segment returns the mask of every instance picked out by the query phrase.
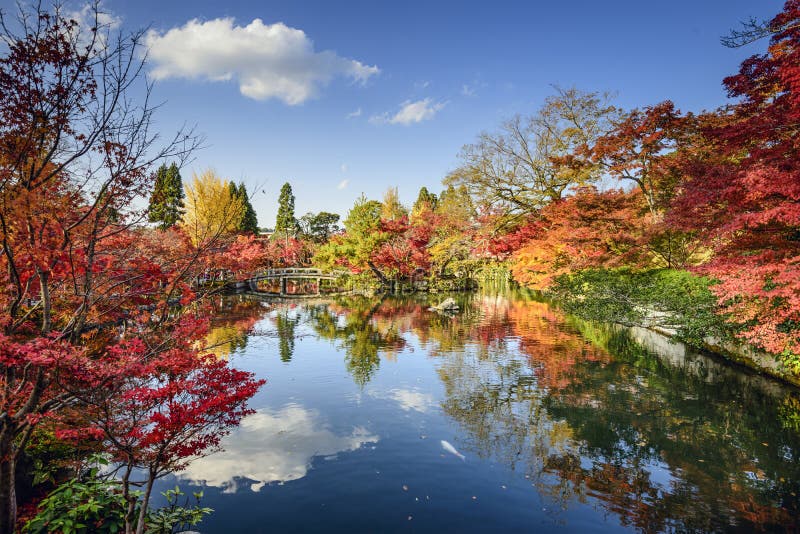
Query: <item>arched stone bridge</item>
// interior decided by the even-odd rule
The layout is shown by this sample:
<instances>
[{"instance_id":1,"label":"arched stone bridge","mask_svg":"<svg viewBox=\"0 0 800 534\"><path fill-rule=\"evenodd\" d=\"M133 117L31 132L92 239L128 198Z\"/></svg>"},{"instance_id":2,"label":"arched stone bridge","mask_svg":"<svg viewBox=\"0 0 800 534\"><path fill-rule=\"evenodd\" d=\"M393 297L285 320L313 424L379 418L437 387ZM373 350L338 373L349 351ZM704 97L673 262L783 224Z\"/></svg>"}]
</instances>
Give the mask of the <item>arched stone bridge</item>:
<instances>
[{"instance_id":1,"label":"arched stone bridge","mask_svg":"<svg viewBox=\"0 0 800 534\"><path fill-rule=\"evenodd\" d=\"M285 268L283 269L268 269L256 274L247 280L240 281L235 283L236 289L247 289L258 292L282 296L318 295L344 292L348 290L331 284L323 289L323 281L335 281L340 277L339 273L327 273L319 269L311 268Z\"/></svg>"}]
</instances>

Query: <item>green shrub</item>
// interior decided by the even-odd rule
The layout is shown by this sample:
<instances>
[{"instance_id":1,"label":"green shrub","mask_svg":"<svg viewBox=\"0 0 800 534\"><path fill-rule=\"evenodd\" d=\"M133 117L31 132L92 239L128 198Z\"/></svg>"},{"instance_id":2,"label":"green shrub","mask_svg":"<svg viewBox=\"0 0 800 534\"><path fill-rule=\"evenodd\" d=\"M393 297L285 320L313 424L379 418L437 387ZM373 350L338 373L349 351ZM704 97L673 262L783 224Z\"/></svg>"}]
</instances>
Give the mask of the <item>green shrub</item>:
<instances>
[{"instance_id":1,"label":"green shrub","mask_svg":"<svg viewBox=\"0 0 800 534\"><path fill-rule=\"evenodd\" d=\"M98 466L89 470L85 477L73 479L61 485L48 495L39 505L37 515L24 526L22 532L28 534L41 534L55 532L66 534L113 534L124 531L127 504L122 494L120 481L99 477L99 466L106 464L104 460L95 460ZM178 501L184 495L177 486L161 494L167 499L167 506L148 511L145 531L149 534L171 534L176 527L185 527L197 525L212 509L198 506L203 492L193 494L197 504L189 506L188 499L181 505ZM134 492L133 496L138 500L142 492ZM133 516L138 518L138 509Z\"/></svg>"},{"instance_id":2,"label":"green shrub","mask_svg":"<svg viewBox=\"0 0 800 534\"><path fill-rule=\"evenodd\" d=\"M627 268L615 269L591 269L558 277L551 291L554 297L567 312L586 319L611 322L629 326L658 327L675 331L678 338L691 345L702 346L704 338L710 336L727 339L731 333L724 317L720 315L716 297L709 289L715 282L711 279L694 275L685 271L669 269L646 270L640 271Z\"/></svg>"}]
</instances>

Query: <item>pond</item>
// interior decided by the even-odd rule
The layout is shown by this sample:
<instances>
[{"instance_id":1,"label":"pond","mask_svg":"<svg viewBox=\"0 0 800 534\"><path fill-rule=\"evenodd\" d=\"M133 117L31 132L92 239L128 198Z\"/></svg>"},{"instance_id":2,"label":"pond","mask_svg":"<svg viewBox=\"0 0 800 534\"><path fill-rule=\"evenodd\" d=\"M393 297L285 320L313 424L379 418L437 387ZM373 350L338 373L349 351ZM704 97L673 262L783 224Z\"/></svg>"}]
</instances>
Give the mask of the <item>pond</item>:
<instances>
[{"instance_id":1,"label":"pond","mask_svg":"<svg viewBox=\"0 0 800 534\"><path fill-rule=\"evenodd\" d=\"M367 532L576 531L781 531L799 527L800 504L800 396L796 390L645 334L581 322L525 294L457 294L461 311L448 315L427 309L444 296L371 299L352 296L326 301L270 302L247 296L229 296L217 302L218 314L210 340L219 355L269 381L250 403L256 411L224 440L224 451L195 461L184 471L160 481L159 490L179 484L185 492L204 490L203 504L216 510L199 526L203 533L340 531Z\"/></svg>"}]
</instances>

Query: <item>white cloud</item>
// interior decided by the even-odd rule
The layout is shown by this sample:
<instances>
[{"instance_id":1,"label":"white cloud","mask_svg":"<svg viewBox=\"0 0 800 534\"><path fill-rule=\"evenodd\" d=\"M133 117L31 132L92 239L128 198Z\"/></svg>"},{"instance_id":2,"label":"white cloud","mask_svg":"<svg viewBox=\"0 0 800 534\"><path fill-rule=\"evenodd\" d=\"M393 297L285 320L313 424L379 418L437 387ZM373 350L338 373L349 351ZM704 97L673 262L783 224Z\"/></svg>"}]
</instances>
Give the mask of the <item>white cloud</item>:
<instances>
[{"instance_id":1,"label":"white cloud","mask_svg":"<svg viewBox=\"0 0 800 534\"><path fill-rule=\"evenodd\" d=\"M337 185L337 189L342 190L348 187L349 183L349 179L344 179Z\"/></svg>"},{"instance_id":2,"label":"white cloud","mask_svg":"<svg viewBox=\"0 0 800 534\"><path fill-rule=\"evenodd\" d=\"M349 119L360 117L362 114L362 108L359 107L358 109L346 115L346 118Z\"/></svg>"},{"instance_id":3,"label":"white cloud","mask_svg":"<svg viewBox=\"0 0 800 534\"><path fill-rule=\"evenodd\" d=\"M414 84L415 89L425 89L425 88L429 87L431 82L427 80L422 80L424 81L419 81Z\"/></svg>"},{"instance_id":4,"label":"white cloud","mask_svg":"<svg viewBox=\"0 0 800 534\"><path fill-rule=\"evenodd\" d=\"M98 4L96 8L90 4L86 4L78 11L72 11L67 13L67 17L74 20L78 23L79 35L79 41L84 45L89 45L93 38L93 28L96 32L96 41L94 44L96 50L103 49L108 41L109 32L120 27L122 19L108 11L102 4Z\"/></svg>"},{"instance_id":5,"label":"white cloud","mask_svg":"<svg viewBox=\"0 0 800 534\"><path fill-rule=\"evenodd\" d=\"M340 171L343 173L346 173L348 169L348 168L347 164L342 163L340 167Z\"/></svg>"},{"instance_id":6,"label":"white cloud","mask_svg":"<svg viewBox=\"0 0 800 534\"><path fill-rule=\"evenodd\" d=\"M380 438L361 427L355 427L349 435L336 435L320 420L317 412L295 404L290 404L277 411L262 409L242 420L241 425L223 441L224 451L193 461L184 471L177 473L178 477L194 483L223 488L226 493L234 493L246 482L252 491L257 491L269 482L283 482L304 478L311 466L311 460L315 457L329 457L340 452L353 451L368 443L376 443Z\"/></svg>"},{"instance_id":7,"label":"white cloud","mask_svg":"<svg viewBox=\"0 0 800 534\"><path fill-rule=\"evenodd\" d=\"M445 107L446 102L435 102L428 98L416 101L406 101L402 103L399 111L393 115L386 113L379 115L372 116L369 121L376 124L381 124L386 123L408 125L421 122L433 118L438 111Z\"/></svg>"},{"instance_id":8,"label":"white cloud","mask_svg":"<svg viewBox=\"0 0 800 534\"><path fill-rule=\"evenodd\" d=\"M258 100L276 98L290 105L297 105L317 95L320 88L336 76L343 76L362 83L380 72L378 66L368 66L356 60L341 57L331 51L315 52L312 42L302 30L291 28L282 23L266 24L257 18L246 26L236 26L233 18L219 18L203 22L194 18L181 27L173 28L163 33L151 30L144 41L149 49L149 61L154 67L151 73L155 79L180 78L220 81L237 80L242 95Z\"/></svg>"},{"instance_id":9,"label":"white cloud","mask_svg":"<svg viewBox=\"0 0 800 534\"><path fill-rule=\"evenodd\" d=\"M468 97L475 96L476 94L475 88L469 85L465 84L463 86L462 84L461 94Z\"/></svg>"},{"instance_id":10,"label":"white cloud","mask_svg":"<svg viewBox=\"0 0 800 534\"><path fill-rule=\"evenodd\" d=\"M88 30L94 27L101 29L115 29L119 27L122 22L120 18L107 11L104 6L99 5L97 11L89 3L82 7L80 11L72 11L68 13L68 17L76 21L81 27Z\"/></svg>"}]
</instances>

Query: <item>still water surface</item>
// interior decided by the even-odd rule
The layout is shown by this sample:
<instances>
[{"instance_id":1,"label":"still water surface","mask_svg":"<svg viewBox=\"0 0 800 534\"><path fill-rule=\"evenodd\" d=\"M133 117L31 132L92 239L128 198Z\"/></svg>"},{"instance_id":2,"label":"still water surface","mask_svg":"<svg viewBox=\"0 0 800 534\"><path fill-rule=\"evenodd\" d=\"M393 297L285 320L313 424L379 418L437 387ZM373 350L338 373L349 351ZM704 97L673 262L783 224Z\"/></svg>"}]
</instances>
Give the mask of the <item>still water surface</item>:
<instances>
[{"instance_id":1,"label":"still water surface","mask_svg":"<svg viewBox=\"0 0 800 534\"><path fill-rule=\"evenodd\" d=\"M245 296L228 297L218 303L219 314L211 338L221 356L269 381L250 404L256 411L225 439L223 451L192 463L187 470L160 482L160 490L179 484L185 492L204 490L203 504L216 510L201 525L202 532L424 532L671 531L781 531L799 528L800 500L800 397L796 391L667 343L651 351L632 341L632 334L567 318L549 305L519 294L478 294L456 296L463 309L452 316L429 311L426 297L371 299L353 296L325 302L272 303Z\"/></svg>"}]
</instances>

